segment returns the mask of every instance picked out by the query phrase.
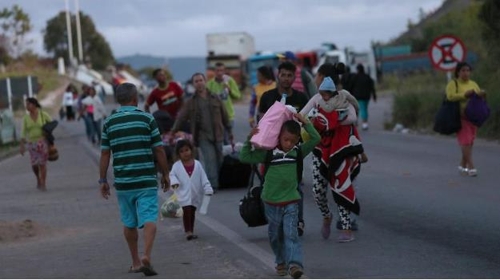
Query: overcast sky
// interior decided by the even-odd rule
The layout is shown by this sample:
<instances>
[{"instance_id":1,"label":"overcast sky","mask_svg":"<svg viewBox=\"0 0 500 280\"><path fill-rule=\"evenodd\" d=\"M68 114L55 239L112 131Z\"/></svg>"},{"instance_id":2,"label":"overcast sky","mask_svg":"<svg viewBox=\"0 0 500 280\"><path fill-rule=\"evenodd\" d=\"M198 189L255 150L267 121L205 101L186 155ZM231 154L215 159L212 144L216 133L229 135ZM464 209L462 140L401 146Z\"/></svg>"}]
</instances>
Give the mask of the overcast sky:
<instances>
[{"instance_id":1,"label":"overcast sky","mask_svg":"<svg viewBox=\"0 0 500 280\"><path fill-rule=\"evenodd\" d=\"M257 50L283 51L288 50L307 50L317 48L323 42L334 42L339 47L351 46L358 50L368 50L371 40L386 41L405 31L408 19L417 21L420 7L429 12L439 7L443 0L79 0L80 7L83 12L91 16L98 29L109 42L116 58L139 53L171 57L178 56L201 56L206 54L205 34L215 32L246 31L254 36ZM64 0L1 0L0 8L7 7L18 4L30 15L34 29L31 36L35 41L32 47L37 53L43 53L42 31L49 19L65 8ZM74 11L74 0L69 0L71 10Z\"/></svg>"}]
</instances>

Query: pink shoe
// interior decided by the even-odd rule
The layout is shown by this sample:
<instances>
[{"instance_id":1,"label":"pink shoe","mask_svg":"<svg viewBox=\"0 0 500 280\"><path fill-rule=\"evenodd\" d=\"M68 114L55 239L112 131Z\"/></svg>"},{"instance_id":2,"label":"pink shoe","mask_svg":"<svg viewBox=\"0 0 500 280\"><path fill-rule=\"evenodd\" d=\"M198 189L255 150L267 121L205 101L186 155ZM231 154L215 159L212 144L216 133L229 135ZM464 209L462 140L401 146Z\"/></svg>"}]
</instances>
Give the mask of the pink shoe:
<instances>
[{"instance_id":1,"label":"pink shoe","mask_svg":"<svg viewBox=\"0 0 500 280\"><path fill-rule=\"evenodd\" d=\"M337 240L340 243L345 243L350 242L355 240L354 236L352 232L353 231L347 230L342 230Z\"/></svg>"},{"instance_id":2,"label":"pink shoe","mask_svg":"<svg viewBox=\"0 0 500 280\"><path fill-rule=\"evenodd\" d=\"M331 213L330 216L327 218L323 218L323 224L321 230L322 237L325 239L328 239L330 235L331 231L332 215Z\"/></svg>"}]
</instances>

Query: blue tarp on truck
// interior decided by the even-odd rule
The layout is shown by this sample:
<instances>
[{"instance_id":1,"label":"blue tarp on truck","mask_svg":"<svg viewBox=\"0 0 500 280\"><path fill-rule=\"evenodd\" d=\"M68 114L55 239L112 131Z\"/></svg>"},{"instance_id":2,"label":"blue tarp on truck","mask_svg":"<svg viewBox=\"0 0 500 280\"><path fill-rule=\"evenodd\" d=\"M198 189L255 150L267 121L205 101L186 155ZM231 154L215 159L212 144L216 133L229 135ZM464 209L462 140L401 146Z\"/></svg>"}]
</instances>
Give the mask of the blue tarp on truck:
<instances>
[{"instance_id":1,"label":"blue tarp on truck","mask_svg":"<svg viewBox=\"0 0 500 280\"><path fill-rule=\"evenodd\" d=\"M399 72L402 73L406 73L424 71L428 71L433 68L432 64L427 52L423 52L421 53L414 53L406 55L393 56L389 57L385 57L380 60L381 64L381 70L383 74L387 74ZM465 61L472 65L473 65L477 62L478 58L477 54L473 52L468 52Z\"/></svg>"}]
</instances>

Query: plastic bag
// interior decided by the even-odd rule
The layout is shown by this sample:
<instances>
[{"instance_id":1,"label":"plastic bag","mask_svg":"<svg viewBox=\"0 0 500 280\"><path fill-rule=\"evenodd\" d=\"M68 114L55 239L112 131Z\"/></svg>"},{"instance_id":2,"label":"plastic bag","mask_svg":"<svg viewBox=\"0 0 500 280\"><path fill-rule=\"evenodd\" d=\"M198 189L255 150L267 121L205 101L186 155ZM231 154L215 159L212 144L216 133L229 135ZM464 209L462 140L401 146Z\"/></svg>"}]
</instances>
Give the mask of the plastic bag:
<instances>
[{"instance_id":1,"label":"plastic bag","mask_svg":"<svg viewBox=\"0 0 500 280\"><path fill-rule=\"evenodd\" d=\"M165 218L179 218L183 216L183 212L182 208L178 202L177 195L174 193L162 204L160 210L162 219Z\"/></svg>"},{"instance_id":2,"label":"plastic bag","mask_svg":"<svg viewBox=\"0 0 500 280\"><path fill-rule=\"evenodd\" d=\"M257 134L253 135L250 141L256 147L263 149L274 149L278 144L278 140L281 129L283 123L289 120L293 119L293 112L286 106L280 102L276 101L268 110L261 119L258 124L259 131Z\"/></svg>"}]
</instances>

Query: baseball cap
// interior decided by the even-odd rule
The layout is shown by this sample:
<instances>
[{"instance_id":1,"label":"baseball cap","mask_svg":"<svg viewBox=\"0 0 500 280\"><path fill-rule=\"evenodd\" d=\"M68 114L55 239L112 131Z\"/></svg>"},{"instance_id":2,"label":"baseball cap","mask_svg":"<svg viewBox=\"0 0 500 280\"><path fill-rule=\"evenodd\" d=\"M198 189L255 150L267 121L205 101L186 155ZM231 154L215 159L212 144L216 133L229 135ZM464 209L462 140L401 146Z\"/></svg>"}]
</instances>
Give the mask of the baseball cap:
<instances>
[{"instance_id":1,"label":"baseball cap","mask_svg":"<svg viewBox=\"0 0 500 280\"><path fill-rule=\"evenodd\" d=\"M297 58L294 53L290 51L287 51L283 53L278 53L277 56L281 59L285 59L295 61L293 60L297 60Z\"/></svg>"}]
</instances>

